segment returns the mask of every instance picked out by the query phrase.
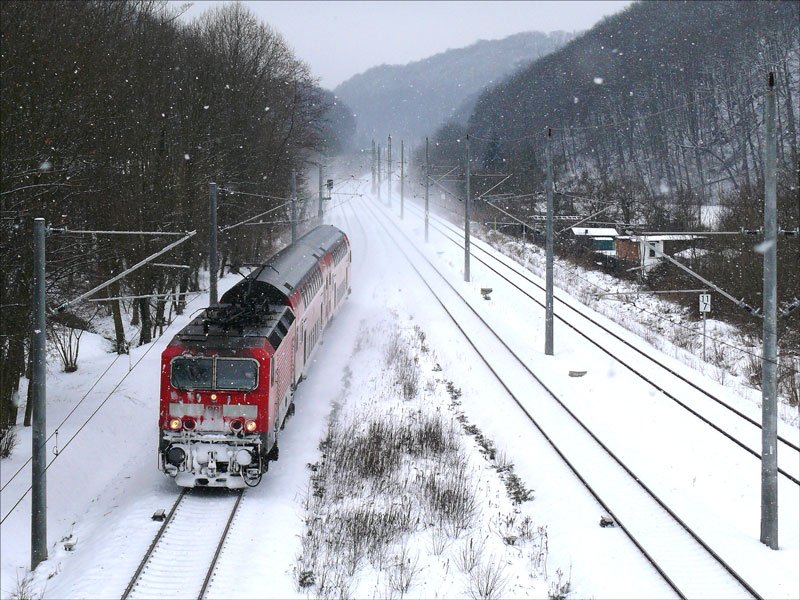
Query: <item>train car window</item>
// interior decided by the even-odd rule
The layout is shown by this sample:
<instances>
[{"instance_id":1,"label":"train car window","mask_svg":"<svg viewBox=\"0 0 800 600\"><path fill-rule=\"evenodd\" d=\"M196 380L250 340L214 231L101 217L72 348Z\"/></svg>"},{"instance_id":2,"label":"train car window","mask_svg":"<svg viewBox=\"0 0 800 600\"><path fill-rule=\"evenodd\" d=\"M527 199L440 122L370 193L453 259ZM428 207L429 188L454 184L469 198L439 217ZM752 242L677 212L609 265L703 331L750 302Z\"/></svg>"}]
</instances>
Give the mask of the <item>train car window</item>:
<instances>
[{"instance_id":1,"label":"train car window","mask_svg":"<svg viewBox=\"0 0 800 600\"><path fill-rule=\"evenodd\" d=\"M283 323L287 330L287 331L295 320L294 315L290 312L286 311L281 318L281 322Z\"/></svg>"},{"instance_id":2,"label":"train car window","mask_svg":"<svg viewBox=\"0 0 800 600\"><path fill-rule=\"evenodd\" d=\"M288 329L282 321L280 321L275 324L275 328L279 333L282 339L284 337L288 334Z\"/></svg>"},{"instance_id":3,"label":"train car window","mask_svg":"<svg viewBox=\"0 0 800 600\"><path fill-rule=\"evenodd\" d=\"M273 329L268 336L268 340L275 350L277 350L283 340L284 336L281 332L276 329Z\"/></svg>"},{"instance_id":4,"label":"train car window","mask_svg":"<svg viewBox=\"0 0 800 600\"><path fill-rule=\"evenodd\" d=\"M216 389L227 390L250 391L256 389L258 382L258 362L248 359L234 359L218 358L216 367Z\"/></svg>"},{"instance_id":5,"label":"train car window","mask_svg":"<svg viewBox=\"0 0 800 600\"><path fill-rule=\"evenodd\" d=\"M173 360L171 364L171 380L172 384L175 388L187 390L206 389L213 389L213 383L212 377L213 373L213 362L211 358L194 358L178 357Z\"/></svg>"}]
</instances>

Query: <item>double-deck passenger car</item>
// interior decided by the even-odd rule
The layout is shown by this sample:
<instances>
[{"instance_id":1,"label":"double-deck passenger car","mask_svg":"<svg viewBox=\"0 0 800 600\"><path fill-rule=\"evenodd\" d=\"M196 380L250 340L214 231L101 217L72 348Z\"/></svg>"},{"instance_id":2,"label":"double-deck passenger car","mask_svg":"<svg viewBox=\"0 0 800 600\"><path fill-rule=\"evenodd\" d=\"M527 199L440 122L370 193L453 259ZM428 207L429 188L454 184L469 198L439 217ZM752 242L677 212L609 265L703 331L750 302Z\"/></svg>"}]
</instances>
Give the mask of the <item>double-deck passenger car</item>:
<instances>
[{"instance_id":1,"label":"double-deck passenger car","mask_svg":"<svg viewBox=\"0 0 800 600\"><path fill-rule=\"evenodd\" d=\"M159 431L159 468L183 487L199 486L236 488L258 485L271 460L277 460L279 434L288 415L294 410L293 393L303 376L324 329L350 291L351 251L348 236L333 226L323 224L300 238L223 294L218 305L210 306L176 335L162 355Z\"/></svg>"}]
</instances>

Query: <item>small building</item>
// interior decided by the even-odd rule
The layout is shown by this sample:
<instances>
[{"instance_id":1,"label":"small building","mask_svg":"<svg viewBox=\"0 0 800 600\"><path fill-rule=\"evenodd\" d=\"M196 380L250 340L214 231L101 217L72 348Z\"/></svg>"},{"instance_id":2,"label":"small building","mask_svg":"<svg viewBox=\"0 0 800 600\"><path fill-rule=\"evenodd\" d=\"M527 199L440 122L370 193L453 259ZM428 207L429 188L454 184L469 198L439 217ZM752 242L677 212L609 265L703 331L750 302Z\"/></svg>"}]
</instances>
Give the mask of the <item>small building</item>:
<instances>
[{"instance_id":1,"label":"small building","mask_svg":"<svg viewBox=\"0 0 800 600\"><path fill-rule=\"evenodd\" d=\"M594 252L608 256L616 256L615 240L618 235L617 229L611 228L588 227L577 226L570 228L576 240L587 240L588 244Z\"/></svg>"},{"instance_id":2,"label":"small building","mask_svg":"<svg viewBox=\"0 0 800 600\"><path fill-rule=\"evenodd\" d=\"M657 235L631 235L617 236L615 241L617 258L621 261L635 265L633 268L641 268L645 273L659 263L659 253L672 254L686 249L693 240L702 239L702 236L687 234L659 234Z\"/></svg>"}]
</instances>

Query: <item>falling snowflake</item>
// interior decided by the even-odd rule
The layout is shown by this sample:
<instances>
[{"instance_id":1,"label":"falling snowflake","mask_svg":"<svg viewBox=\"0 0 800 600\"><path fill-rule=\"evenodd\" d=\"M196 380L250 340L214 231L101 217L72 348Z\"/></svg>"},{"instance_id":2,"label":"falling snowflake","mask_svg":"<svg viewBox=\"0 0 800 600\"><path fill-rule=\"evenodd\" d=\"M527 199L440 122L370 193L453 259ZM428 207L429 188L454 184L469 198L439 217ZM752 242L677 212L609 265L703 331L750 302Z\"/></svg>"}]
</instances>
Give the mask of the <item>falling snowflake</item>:
<instances>
[{"instance_id":1,"label":"falling snowflake","mask_svg":"<svg viewBox=\"0 0 800 600\"><path fill-rule=\"evenodd\" d=\"M602 85L603 83L603 78L599 77L595 77L593 80L594 83L598 85Z\"/></svg>"}]
</instances>

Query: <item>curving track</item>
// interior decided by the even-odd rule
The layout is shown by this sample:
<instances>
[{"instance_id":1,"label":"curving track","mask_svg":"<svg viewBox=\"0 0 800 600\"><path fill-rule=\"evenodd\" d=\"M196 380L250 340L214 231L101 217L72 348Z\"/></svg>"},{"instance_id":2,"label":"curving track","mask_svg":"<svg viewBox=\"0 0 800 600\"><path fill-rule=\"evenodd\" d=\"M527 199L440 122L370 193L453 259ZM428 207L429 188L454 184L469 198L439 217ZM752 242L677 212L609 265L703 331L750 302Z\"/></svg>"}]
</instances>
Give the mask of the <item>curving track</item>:
<instances>
[{"instance_id":1,"label":"curving track","mask_svg":"<svg viewBox=\"0 0 800 600\"><path fill-rule=\"evenodd\" d=\"M760 461L761 424L669 366L653 353L628 341L592 316L573 299L562 298L556 289L553 299L560 311L554 310L554 318L565 325L671 400L741 449ZM514 287L534 303L544 309L544 300L534 296L544 294L545 288L521 266L510 259L502 259L484 248L484 243L472 239L470 256ZM779 474L795 484L800 485L797 474L800 469L800 445L779 434L778 439ZM463 250L463 232L444 220L431 216L431 227ZM646 361L650 374L645 374L641 361ZM652 371L652 367L657 367L657 372ZM695 400L686 400L693 395ZM593 336L594 331L602 334Z\"/></svg>"},{"instance_id":2,"label":"curving track","mask_svg":"<svg viewBox=\"0 0 800 600\"><path fill-rule=\"evenodd\" d=\"M672 509L644 483L643 479L610 450L525 364L477 313L444 276L378 208L371 208L361 203L391 242L395 244L444 311L530 421L599 503L606 509L677 595L682 598L711 597L732 598L761 597L755 589L738 573ZM409 252L417 252L423 260L412 261Z\"/></svg>"}]
</instances>

